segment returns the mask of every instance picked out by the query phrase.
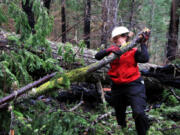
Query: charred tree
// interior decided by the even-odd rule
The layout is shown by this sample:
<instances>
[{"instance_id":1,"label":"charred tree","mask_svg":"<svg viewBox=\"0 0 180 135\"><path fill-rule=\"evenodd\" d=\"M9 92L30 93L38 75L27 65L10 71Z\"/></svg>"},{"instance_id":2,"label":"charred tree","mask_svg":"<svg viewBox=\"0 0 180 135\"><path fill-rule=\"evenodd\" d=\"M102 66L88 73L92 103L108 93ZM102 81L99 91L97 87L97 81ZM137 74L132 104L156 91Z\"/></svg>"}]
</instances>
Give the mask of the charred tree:
<instances>
[{"instance_id":1,"label":"charred tree","mask_svg":"<svg viewBox=\"0 0 180 135\"><path fill-rule=\"evenodd\" d=\"M170 16L170 20L169 29L168 36L167 49L167 53L166 55L168 60L172 61L173 60L176 58L176 52L178 44L178 33L179 19L178 8L180 8L180 1L178 0L172 0L171 7Z\"/></svg>"},{"instance_id":2,"label":"charred tree","mask_svg":"<svg viewBox=\"0 0 180 135\"><path fill-rule=\"evenodd\" d=\"M65 0L61 0L61 11L62 25L62 42L65 43L66 41L66 14L65 9L66 1Z\"/></svg>"},{"instance_id":3,"label":"charred tree","mask_svg":"<svg viewBox=\"0 0 180 135\"><path fill-rule=\"evenodd\" d=\"M35 19L34 12L32 10L33 5L33 1L29 0L26 0L24 3L22 0L22 7L23 11L27 14L28 20L28 22L32 30L33 35L35 32L34 28L35 24ZM44 8L45 6L49 11L50 7L51 0L43 0L44 4Z\"/></svg>"},{"instance_id":4,"label":"charred tree","mask_svg":"<svg viewBox=\"0 0 180 135\"><path fill-rule=\"evenodd\" d=\"M84 40L87 47L88 48L90 48L90 29L91 15L91 0L86 0L85 2L84 17Z\"/></svg>"},{"instance_id":5,"label":"charred tree","mask_svg":"<svg viewBox=\"0 0 180 135\"><path fill-rule=\"evenodd\" d=\"M44 8L45 6L49 11L50 8L51 0L43 0L44 4Z\"/></svg>"},{"instance_id":6,"label":"charred tree","mask_svg":"<svg viewBox=\"0 0 180 135\"><path fill-rule=\"evenodd\" d=\"M26 0L25 3L22 1L22 7L23 11L27 14L28 20L28 22L32 30L32 33L35 33L34 28L35 24L35 20L33 10L32 12L33 1L29 0Z\"/></svg>"}]
</instances>

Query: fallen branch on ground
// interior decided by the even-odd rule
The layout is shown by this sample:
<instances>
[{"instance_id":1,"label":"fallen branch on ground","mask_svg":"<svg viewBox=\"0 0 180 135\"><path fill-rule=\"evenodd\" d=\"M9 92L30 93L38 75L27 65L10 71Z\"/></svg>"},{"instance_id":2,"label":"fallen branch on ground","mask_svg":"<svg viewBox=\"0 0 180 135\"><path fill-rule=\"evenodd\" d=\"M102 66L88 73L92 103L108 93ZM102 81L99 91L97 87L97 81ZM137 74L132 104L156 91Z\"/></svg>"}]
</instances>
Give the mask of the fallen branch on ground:
<instances>
[{"instance_id":1,"label":"fallen branch on ground","mask_svg":"<svg viewBox=\"0 0 180 135\"><path fill-rule=\"evenodd\" d=\"M177 95L175 94L177 93L175 93L173 88L170 89L171 92L175 97L178 101L180 101L180 97Z\"/></svg>"},{"instance_id":2,"label":"fallen branch on ground","mask_svg":"<svg viewBox=\"0 0 180 135\"><path fill-rule=\"evenodd\" d=\"M1 105L10 101L19 96L23 94L32 88L37 86L47 81L51 78L55 76L56 73L51 73L53 74L47 75L45 76L37 81L36 81L25 86L15 91L9 95L1 99L0 100L0 105Z\"/></svg>"},{"instance_id":3,"label":"fallen branch on ground","mask_svg":"<svg viewBox=\"0 0 180 135\"><path fill-rule=\"evenodd\" d=\"M84 101L81 101L81 102L69 110L71 112L75 110L83 104L84 104Z\"/></svg>"},{"instance_id":4,"label":"fallen branch on ground","mask_svg":"<svg viewBox=\"0 0 180 135\"><path fill-rule=\"evenodd\" d=\"M180 129L180 126L174 125L173 125L169 128L158 129L158 131L164 132L168 130Z\"/></svg>"}]
</instances>

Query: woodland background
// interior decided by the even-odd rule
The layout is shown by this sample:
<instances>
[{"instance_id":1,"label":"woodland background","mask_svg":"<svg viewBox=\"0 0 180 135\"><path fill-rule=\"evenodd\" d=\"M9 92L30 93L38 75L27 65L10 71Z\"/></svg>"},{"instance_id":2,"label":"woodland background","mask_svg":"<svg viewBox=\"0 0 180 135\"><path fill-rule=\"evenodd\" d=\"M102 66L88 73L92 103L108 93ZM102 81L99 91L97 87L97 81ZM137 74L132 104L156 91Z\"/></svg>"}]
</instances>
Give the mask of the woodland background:
<instances>
[{"instance_id":1,"label":"woodland background","mask_svg":"<svg viewBox=\"0 0 180 135\"><path fill-rule=\"evenodd\" d=\"M64 70L68 71L74 69L74 63L78 63L82 67L86 65L83 61L83 58L76 58L76 51L72 47L77 46L80 48L78 52L84 53L85 48L97 50L108 47L111 44L110 39L112 29L116 26L122 25L128 27L135 35L145 27L148 27L151 31L151 36L148 42L148 50L150 54L150 63L159 65L172 64L180 65L180 37L179 30L180 0L33 0L0 0L0 40L1 38L0 47L0 98L4 97L16 90L48 74L56 71L61 72L63 78L66 86L56 86L56 91L24 101L17 104L13 101L10 102L11 109L4 108L0 110L0 134L4 135L15 130L15 134L52 135L65 134L63 135L78 134L91 134L104 135L108 134L112 135L125 134L135 135L136 133L131 113L129 113L127 118L128 122L128 128L124 131L118 128L114 115L107 118L96 122L93 122L100 116L111 111L112 107L107 103L97 103L93 104L83 103L77 110L69 111L81 101L61 103L58 99L59 93L64 90L71 90L74 88L69 83L68 79L64 74ZM148 134L152 135L157 134L178 135L180 132L180 107L179 102L176 97L170 93L167 86L162 93L162 99L154 102L148 103L148 107L153 108L148 113L151 120L151 127ZM83 88L92 89L97 89L97 85L87 82L74 84ZM53 50L52 42L56 43L57 49L56 54ZM179 89L175 89L177 95L180 95ZM105 87L109 84L101 84ZM132 111L129 107L127 111Z\"/></svg>"}]
</instances>

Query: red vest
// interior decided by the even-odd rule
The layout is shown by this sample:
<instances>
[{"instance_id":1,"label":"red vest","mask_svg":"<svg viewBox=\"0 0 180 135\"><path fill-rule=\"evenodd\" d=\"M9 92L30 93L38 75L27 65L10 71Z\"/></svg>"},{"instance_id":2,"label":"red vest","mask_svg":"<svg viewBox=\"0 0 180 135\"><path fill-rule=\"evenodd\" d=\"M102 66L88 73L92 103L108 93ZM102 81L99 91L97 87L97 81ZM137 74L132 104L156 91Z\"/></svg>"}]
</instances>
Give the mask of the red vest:
<instances>
[{"instance_id":1,"label":"red vest","mask_svg":"<svg viewBox=\"0 0 180 135\"><path fill-rule=\"evenodd\" d=\"M130 50L125 53L118 58L117 58L112 62L110 64L111 68L109 69L108 74L111 78L114 83L119 84L124 84L129 83L139 78L140 76L140 74L139 69L134 57L135 53L137 50L137 48L134 48Z\"/></svg>"}]
</instances>

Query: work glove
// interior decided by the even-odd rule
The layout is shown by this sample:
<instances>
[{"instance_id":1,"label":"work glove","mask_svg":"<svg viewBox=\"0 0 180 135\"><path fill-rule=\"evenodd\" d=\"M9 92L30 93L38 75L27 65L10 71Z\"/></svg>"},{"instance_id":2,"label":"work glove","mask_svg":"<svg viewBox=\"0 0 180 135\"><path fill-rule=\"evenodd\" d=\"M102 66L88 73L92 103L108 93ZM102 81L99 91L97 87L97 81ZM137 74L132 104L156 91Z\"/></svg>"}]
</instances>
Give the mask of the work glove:
<instances>
[{"instance_id":1,"label":"work glove","mask_svg":"<svg viewBox=\"0 0 180 135\"><path fill-rule=\"evenodd\" d=\"M149 40L150 33L146 32L145 32L140 35L139 36L139 40L138 38L137 43L139 43L143 44L148 40Z\"/></svg>"},{"instance_id":2,"label":"work glove","mask_svg":"<svg viewBox=\"0 0 180 135\"><path fill-rule=\"evenodd\" d=\"M106 52L111 53L112 52L116 54L116 55L120 55L122 52L118 46L113 46L111 47L107 49L106 48Z\"/></svg>"}]
</instances>

